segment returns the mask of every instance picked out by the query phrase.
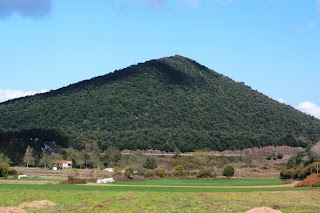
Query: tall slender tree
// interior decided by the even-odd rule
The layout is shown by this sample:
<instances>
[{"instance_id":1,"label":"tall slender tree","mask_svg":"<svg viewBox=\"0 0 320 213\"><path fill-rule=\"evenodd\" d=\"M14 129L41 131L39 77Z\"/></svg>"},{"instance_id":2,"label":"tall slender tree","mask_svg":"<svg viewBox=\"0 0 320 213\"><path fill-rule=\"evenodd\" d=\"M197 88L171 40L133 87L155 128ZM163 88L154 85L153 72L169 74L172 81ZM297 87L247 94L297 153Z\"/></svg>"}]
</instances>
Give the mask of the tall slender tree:
<instances>
[{"instance_id":1,"label":"tall slender tree","mask_svg":"<svg viewBox=\"0 0 320 213\"><path fill-rule=\"evenodd\" d=\"M29 146L28 146L25 153L24 157L24 161L26 164L28 168L29 164L33 164L34 166L34 160L35 160L33 156L33 148Z\"/></svg>"}]
</instances>

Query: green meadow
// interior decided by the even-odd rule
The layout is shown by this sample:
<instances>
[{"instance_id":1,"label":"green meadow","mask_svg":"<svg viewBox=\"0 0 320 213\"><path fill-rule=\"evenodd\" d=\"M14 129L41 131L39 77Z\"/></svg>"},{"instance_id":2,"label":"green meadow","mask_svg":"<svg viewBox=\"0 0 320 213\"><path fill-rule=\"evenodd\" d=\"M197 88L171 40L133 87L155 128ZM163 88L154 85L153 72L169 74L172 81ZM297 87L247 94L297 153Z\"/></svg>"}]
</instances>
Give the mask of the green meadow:
<instances>
[{"instance_id":1,"label":"green meadow","mask_svg":"<svg viewBox=\"0 0 320 213\"><path fill-rule=\"evenodd\" d=\"M293 188L271 189L213 189L173 187L174 188L160 187L140 187L98 186L68 185L53 184L45 185L23 184L0 184L0 206L5 207L11 206L16 207L26 202L45 200L49 200L57 204L52 207L48 207L44 209L24 209L29 212L244 212L255 207L268 206L286 212L316 212L320 211L320 190L316 190L309 188Z\"/></svg>"}]
</instances>

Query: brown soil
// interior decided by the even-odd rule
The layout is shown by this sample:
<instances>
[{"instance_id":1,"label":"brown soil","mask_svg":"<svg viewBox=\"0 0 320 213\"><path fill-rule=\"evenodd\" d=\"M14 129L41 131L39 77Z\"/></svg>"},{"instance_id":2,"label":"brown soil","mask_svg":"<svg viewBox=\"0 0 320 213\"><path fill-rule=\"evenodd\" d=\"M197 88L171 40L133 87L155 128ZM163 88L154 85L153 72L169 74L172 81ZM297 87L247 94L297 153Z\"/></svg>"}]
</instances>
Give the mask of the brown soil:
<instances>
[{"instance_id":1,"label":"brown soil","mask_svg":"<svg viewBox=\"0 0 320 213\"><path fill-rule=\"evenodd\" d=\"M204 199L210 199L210 198L207 194L203 193L198 193L198 197L199 196Z\"/></svg>"},{"instance_id":2,"label":"brown soil","mask_svg":"<svg viewBox=\"0 0 320 213\"><path fill-rule=\"evenodd\" d=\"M282 213L281 211L273 209L269 207L260 207L256 208L246 211L246 213Z\"/></svg>"},{"instance_id":3,"label":"brown soil","mask_svg":"<svg viewBox=\"0 0 320 213\"><path fill-rule=\"evenodd\" d=\"M26 211L20 208L14 207L0 207L0 213L27 213Z\"/></svg>"},{"instance_id":4,"label":"brown soil","mask_svg":"<svg viewBox=\"0 0 320 213\"><path fill-rule=\"evenodd\" d=\"M312 187L318 185L316 186L320 186L320 175L317 174L313 174L308 176L302 181L300 182L295 186L300 187L307 186Z\"/></svg>"},{"instance_id":5,"label":"brown soil","mask_svg":"<svg viewBox=\"0 0 320 213\"><path fill-rule=\"evenodd\" d=\"M19 213L28 213L22 208L37 208L39 209L44 208L48 206L53 206L56 204L52 202L47 200L43 200L41 201L36 201L24 203L22 204L18 207L0 207L0 213L12 213L10 212Z\"/></svg>"},{"instance_id":6,"label":"brown soil","mask_svg":"<svg viewBox=\"0 0 320 213\"><path fill-rule=\"evenodd\" d=\"M25 203L19 206L19 208L27 208L25 207L32 208L44 208L48 206L53 206L56 204L52 202L47 200L43 200L41 201L35 201L27 203Z\"/></svg>"}]
</instances>

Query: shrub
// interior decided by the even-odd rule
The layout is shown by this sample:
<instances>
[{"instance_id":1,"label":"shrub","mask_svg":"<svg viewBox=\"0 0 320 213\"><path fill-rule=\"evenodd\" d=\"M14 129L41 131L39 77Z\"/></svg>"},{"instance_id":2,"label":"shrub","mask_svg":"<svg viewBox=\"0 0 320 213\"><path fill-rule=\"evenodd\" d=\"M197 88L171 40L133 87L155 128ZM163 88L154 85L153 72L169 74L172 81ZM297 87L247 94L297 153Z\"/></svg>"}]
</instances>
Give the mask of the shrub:
<instances>
[{"instance_id":1,"label":"shrub","mask_svg":"<svg viewBox=\"0 0 320 213\"><path fill-rule=\"evenodd\" d=\"M2 177L7 178L9 174L10 168L10 167L8 163L3 163L5 162L1 163L0 164L0 177Z\"/></svg>"},{"instance_id":2,"label":"shrub","mask_svg":"<svg viewBox=\"0 0 320 213\"><path fill-rule=\"evenodd\" d=\"M157 164L155 158L151 157L148 157L146 160L145 165L144 163L144 168L149 169L153 169L157 168Z\"/></svg>"},{"instance_id":3,"label":"shrub","mask_svg":"<svg viewBox=\"0 0 320 213\"><path fill-rule=\"evenodd\" d=\"M87 182L87 180L85 179L74 178L73 176L68 176L68 180L66 180L59 183L62 184L86 184Z\"/></svg>"},{"instance_id":4,"label":"shrub","mask_svg":"<svg viewBox=\"0 0 320 213\"><path fill-rule=\"evenodd\" d=\"M209 169L202 169L204 170L200 170L197 175L197 178L213 178L213 175L211 170Z\"/></svg>"},{"instance_id":5,"label":"shrub","mask_svg":"<svg viewBox=\"0 0 320 213\"><path fill-rule=\"evenodd\" d=\"M17 176L18 174L16 170L10 168L8 174L10 176Z\"/></svg>"},{"instance_id":6,"label":"shrub","mask_svg":"<svg viewBox=\"0 0 320 213\"><path fill-rule=\"evenodd\" d=\"M296 173L298 173L297 176L298 178L303 179L312 174L312 173L316 173L317 169L317 163L315 162L311 164L310 164L307 166L301 169Z\"/></svg>"},{"instance_id":7,"label":"shrub","mask_svg":"<svg viewBox=\"0 0 320 213\"><path fill-rule=\"evenodd\" d=\"M217 177L217 173L215 173L217 172L213 173L213 177L216 178Z\"/></svg>"},{"instance_id":8,"label":"shrub","mask_svg":"<svg viewBox=\"0 0 320 213\"><path fill-rule=\"evenodd\" d=\"M288 179L295 178L297 175L296 170L292 168L290 169L283 169L280 173L280 178L283 179Z\"/></svg>"},{"instance_id":9,"label":"shrub","mask_svg":"<svg viewBox=\"0 0 320 213\"><path fill-rule=\"evenodd\" d=\"M300 182L295 186L300 187L308 186L311 187L319 187L320 185L320 175L318 174L313 174L308 176L302 181Z\"/></svg>"},{"instance_id":10,"label":"shrub","mask_svg":"<svg viewBox=\"0 0 320 213\"><path fill-rule=\"evenodd\" d=\"M113 170L115 175L121 175L122 173L120 168L118 167L114 167Z\"/></svg>"},{"instance_id":11,"label":"shrub","mask_svg":"<svg viewBox=\"0 0 320 213\"><path fill-rule=\"evenodd\" d=\"M129 179L132 179L131 175L133 174L133 169L131 167L127 167L125 170L124 175L126 177Z\"/></svg>"},{"instance_id":12,"label":"shrub","mask_svg":"<svg viewBox=\"0 0 320 213\"><path fill-rule=\"evenodd\" d=\"M164 168L156 168L154 171L156 176L161 177L165 177L166 176L166 172Z\"/></svg>"},{"instance_id":13,"label":"shrub","mask_svg":"<svg viewBox=\"0 0 320 213\"><path fill-rule=\"evenodd\" d=\"M283 158L283 154L282 153L278 153L277 157L278 159L282 159Z\"/></svg>"},{"instance_id":14,"label":"shrub","mask_svg":"<svg viewBox=\"0 0 320 213\"><path fill-rule=\"evenodd\" d=\"M272 158L272 156L270 155L269 156L268 155L266 159L268 160L271 160Z\"/></svg>"},{"instance_id":15,"label":"shrub","mask_svg":"<svg viewBox=\"0 0 320 213\"><path fill-rule=\"evenodd\" d=\"M146 178L154 176L155 173L154 170L150 169L146 170L144 172L144 177Z\"/></svg>"},{"instance_id":16,"label":"shrub","mask_svg":"<svg viewBox=\"0 0 320 213\"><path fill-rule=\"evenodd\" d=\"M140 175L142 175L140 176L144 175L145 168L141 167L143 166L137 166L139 167L135 167L134 170L137 172L134 174Z\"/></svg>"},{"instance_id":17,"label":"shrub","mask_svg":"<svg viewBox=\"0 0 320 213\"><path fill-rule=\"evenodd\" d=\"M181 165L177 165L175 168L174 172L173 170L173 175L177 177L183 176L187 175L186 174L184 167Z\"/></svg>"},{"instance_id":18,"label":"shrub","mask_svg":"<svg viewBox=\"0 0 320 213\"><path fill-rule=\"evenodd\" d=\"M292 156L288 161L287 164L287 168L290 168L288 169L295 167L297 163L296 160L297 160L296 156Z\"/></svg>"},{"instance_id":19,"label":"shrub","mask_svg":"<svg viewBox=\"0 0 320 213\"><path fill-rule=\"evenodd\" d=\"M230 166L226 166L224 169L222 174L224 175L222 176L231 177L234 175L235 170L233 166L229 165Z\"/></svg>"}]
</instances>

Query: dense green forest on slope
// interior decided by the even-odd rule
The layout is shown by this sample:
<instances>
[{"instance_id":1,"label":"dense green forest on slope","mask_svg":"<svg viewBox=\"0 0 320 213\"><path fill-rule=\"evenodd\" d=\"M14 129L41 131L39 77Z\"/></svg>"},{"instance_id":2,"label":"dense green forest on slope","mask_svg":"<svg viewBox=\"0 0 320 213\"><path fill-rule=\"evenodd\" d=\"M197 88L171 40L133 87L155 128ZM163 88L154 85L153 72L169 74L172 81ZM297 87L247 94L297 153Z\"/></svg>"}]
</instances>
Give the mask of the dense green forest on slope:
<instances>
[{"instance_id":1,"label":"dense green forest on slope","mask_svg":"<svg viewBox=\"0 0 320 213\"><path fill-rule=\"evenodd\" d=\"M65 136L57 138L53 135L51 140L55 140L63 144L67 143L75 148L82 149L86 140L97 141L102 150L112 145L121 149L146 149L151 148L172 151L177 147L182 151L192 151L202 149L218 150L235 149L273 145L305 146L309 143L313 143L320 139L320 120L300 112L289 106L280 103L254 90L242 83L238 83L229 78L203 66L192 60L181 56L174 56L145 62L102 76L87 80L47 93L8 101L0 105L0 134L4 135L10 132L31 131L36 129L40 131L54 130Z\"/></svg>"}]
</instances>

